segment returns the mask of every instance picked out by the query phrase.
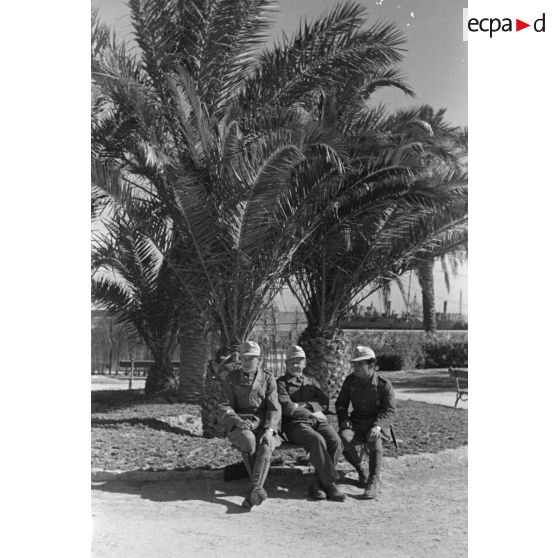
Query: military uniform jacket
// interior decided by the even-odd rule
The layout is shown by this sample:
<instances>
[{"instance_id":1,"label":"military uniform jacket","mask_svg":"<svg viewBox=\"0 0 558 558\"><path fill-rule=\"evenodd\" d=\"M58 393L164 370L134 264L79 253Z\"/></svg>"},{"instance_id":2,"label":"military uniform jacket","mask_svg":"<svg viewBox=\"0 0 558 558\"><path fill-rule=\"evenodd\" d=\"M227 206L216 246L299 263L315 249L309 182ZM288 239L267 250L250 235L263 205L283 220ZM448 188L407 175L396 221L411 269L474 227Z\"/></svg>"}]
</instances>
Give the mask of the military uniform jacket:
<instances>
[{"instance_id":1,"label":"military uniform jacket","mask_svg":"<svg viewBox=\"0 0 558 558\"><path fill-rule=\"evenodd\" d=\"M349 418L349 406L352 405L352 411L350 415L350 420L355 423L370 423L369 427L378 426L387 431L395 415L395 395L392 383L376 373L368 380L362 380L352 372L344 381L335 405L339 423Z\"/></svg>"},{"instance_id":2,"label":"military uniform jacket","mask_svg":"<svg viewBox=\"0 0 558 558\"><path fill-rule=\"evenodd\" d=\"M224 382L224 397L219 407L221 411L221 421L228 432L233 429L235 425L246 419L251 421L254 429L259 427L268 428L278 431L281 414L281 408L278 400L276 380L271 373L258 367L257 371L252 375L246 375L242 369L234 369L229 373Z\"/></svg>"},{"instance_id":3,"label":"military uniform jacket","mask_svg":"<svg viewBox=\"0 0 558 558\"><path fill-rule=\"evenodd\" d=\"M308 422L311 417L312 413L328 409L329 405L329 398L321 389L318 381L313 377L303 374L300 376L294 376L286 374L277 379L278 398L282 408L282 412L283 422L282 427L286 432L291 425L301 422Z\"/></svg>"}]
</instances>

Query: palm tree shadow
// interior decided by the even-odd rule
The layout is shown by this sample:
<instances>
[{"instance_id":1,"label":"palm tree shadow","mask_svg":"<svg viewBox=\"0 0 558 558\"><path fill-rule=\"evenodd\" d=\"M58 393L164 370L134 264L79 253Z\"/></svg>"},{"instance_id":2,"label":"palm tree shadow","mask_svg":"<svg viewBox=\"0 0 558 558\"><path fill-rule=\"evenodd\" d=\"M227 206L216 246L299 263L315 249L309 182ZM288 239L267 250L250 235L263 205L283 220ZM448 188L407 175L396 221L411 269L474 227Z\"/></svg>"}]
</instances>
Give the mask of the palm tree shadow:
<instances>
[{"instance_id":1,"label":"palm tree shadow","mask_svg":"<svg viewBox=\"0 0 558 558\"><path fill-rule=\"evenodd\" d=\"M154 502L202 501L212 504L218 504L226 508L225 514L234 514L245 513L249 511L242 507L242 503L247 493L249 484L247 479L226 482L221 479L197 479L195 480L135 481L127 480L117 480L99 483L92 483L92 490L123 494L135 495ZM269 499L305 499L306 495L307 482L301 478L299 479L287 478L268 478L265 487Z\"/></svg>"}]
</instances>

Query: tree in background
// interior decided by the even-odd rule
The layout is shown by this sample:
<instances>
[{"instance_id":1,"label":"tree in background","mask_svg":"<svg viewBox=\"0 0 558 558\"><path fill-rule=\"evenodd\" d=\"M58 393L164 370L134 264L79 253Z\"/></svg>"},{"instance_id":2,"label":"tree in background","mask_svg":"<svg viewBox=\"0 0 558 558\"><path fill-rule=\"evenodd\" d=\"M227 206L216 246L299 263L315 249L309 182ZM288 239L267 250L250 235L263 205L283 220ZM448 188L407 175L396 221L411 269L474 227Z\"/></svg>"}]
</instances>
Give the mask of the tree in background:
<instances>
[{"instance_id":1,"label":"tree in background","mask_svg":"<svg viewBox=\"0 0 558 558\"><path fill-rule=\"evenodd\" d=\"M423 110L423 116L436 131L441 129L442 133L435 134L436 148L432 154L425 158L425 164L432 167L434 173L439 172L443 173L446 169L454 169L459 170L467 166L467 130L447 125L444 120L445 111L441 110L435 113L429 106ZM442 261L446 286L449 292L450 285L449 280L450 274L446 264L448 260L454 269L466 247L466 237L463 242L451 248L451 253L440 252L435 246L431 254L425 252L418 262L416 269L422 296L423 322L423 330L428 333L435 333L437 329L437 321L435 303L436 296L435 292L434 267L437 257Z\"/></svg>"},{"instance_id":2,"label":"tree in background","mask_svg":"<svg viewBox=\"0 0 558 558\"><path fill-rule=\"evenodd\" d=\"M366 290L365 297L388 284L429 256L439 255L461 244L467 236L467 197L466 172L455 166L426 164L432 157L452 159L451 150L442 143L442 136L450 137L450 132L437 119L434 128L429 121L433 111L427 107L401 112L392 116L360 106L350 118L341 112L336 113L350 144L351 164L344 176L337 205L338 224L323 222L323 226L316 231L313 242L321 247L308 255L302 250L297 253L291 286L307 316L308 326L299 339L307 354L309 372L319 378L325 388L334 396L347 372L346 341L337 323L349 310L361 301L357 298Z\"/></svg>"},{"instance_id":3,"label":"tree in background","mask_svg":"<svg viewBox=\"0 0 558 558\"><path fill-rule=\"evenodd\" d=\"M113 181L115 174L93 164L92 169L93 192L96 203L96 213L103 231L94 235L92 258L92 279L91 292L93 301L102 308L106 309L123 331L140 338L150 350L154 363L148 373L145 389L147 394L166 392L176 392L177 384L171 361L177 342L180 306L183 302L180 283L167 260L171 259L174 239L169 221L157 216L158 209L150 198L138 197L119 180ZM162 258L159 253L162 245L168 258Z\"/></svg>"}]
</instances>

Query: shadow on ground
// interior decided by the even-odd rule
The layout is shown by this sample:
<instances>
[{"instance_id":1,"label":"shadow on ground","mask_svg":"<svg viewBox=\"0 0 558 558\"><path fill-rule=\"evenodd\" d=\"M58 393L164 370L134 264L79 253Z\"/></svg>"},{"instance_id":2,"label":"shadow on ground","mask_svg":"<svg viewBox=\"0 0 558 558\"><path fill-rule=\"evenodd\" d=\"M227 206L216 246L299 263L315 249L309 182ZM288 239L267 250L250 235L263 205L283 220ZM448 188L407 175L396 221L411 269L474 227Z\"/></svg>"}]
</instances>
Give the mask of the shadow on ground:
<instances>
[{"instance_id":1,"label":"shadow on ground","mask_svg":"<svg viewBox=\"0 0 558 558\"><path fill-rule=\"evenodd\" d=\"M222 478L214 479L207 479L170 480L157 480L137 481L122 479L105 482L91 482L91 490L119 494L135 495L154 502L175 502L202 501L211 504L219 504L225 507L227 514L239 514L248 512L241 504L247 493L249 483L248 479L234 480L226 482ZM268 477L265 486L269 499L313 501L308 492L309 483L314 474L302 474L287 468L283 471L275 471ZM357 486L357 473L341 472L341 476L337 484L349 498L361 499L362 489Z\"/></svg>"},{"instance_id":2,"label":"shadow on ground","mask_svg":"<svg viewBox=\"0 0 558 558\"><path fill-rule=\"evenodd\" d=\"M177 481L154 481L132 482L118 480L102 483L92 483L92 490L133 495L155 502L173 502L202 501L212 504L219 504L225 507L227 514L238 514L248 512L241 506L248 489L248 480L239 480L228 482L222 480L200 479L199 480ZM309 476L302 476L298 478L290 476L286 478L268 478L265 488L270 499L295 500L312 500L308 494Z\"/></svg>"},{"instance_id":3,"label":"shadow on ground","mask_svg":"<svg viewBox=\"0 0 558 558\"><path fill-rule=\"evenodd\" d=\"M94 417L90 420L93 427L112 428L117 428L121 425L127 425L134 426L141 425L155 430L200 438L198 434L190 430L169 425L167 422L154 418L134 418L112 419L100 418Z\"/></svg>"}]
</instances>

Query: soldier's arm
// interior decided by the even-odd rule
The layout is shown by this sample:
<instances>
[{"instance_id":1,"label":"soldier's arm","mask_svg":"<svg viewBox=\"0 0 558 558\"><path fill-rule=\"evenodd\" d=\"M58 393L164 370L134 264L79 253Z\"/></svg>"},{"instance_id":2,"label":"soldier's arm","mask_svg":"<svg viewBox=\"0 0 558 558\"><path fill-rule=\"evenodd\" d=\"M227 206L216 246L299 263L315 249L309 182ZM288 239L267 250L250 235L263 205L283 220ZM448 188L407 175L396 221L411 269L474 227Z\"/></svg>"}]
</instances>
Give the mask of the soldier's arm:
<instances>
[{"instance_id":1,"label":"soldier's arm","mask_svg":"<svg viewBox=\"0 0 558 558\"><path fill-rule=\"evenodd\" d=\"M292 401L288 392L284 378L277 379L277 386L278 400L281 406L282 411L282 415L287 418L291 417L295 410L297 409L298 405Z\"/></svg>"},{"instance_id":2,"label":"soldier's arm","mask_svg":"<svg viewBox=\"0 0 558 558\"><path fill-rule=\"evenodd\" d=\"M324 411L329 408L329 398L327 394L322 390L317 380L313 380L312 400L305 403L313 412Z\"/></svg>"},{"instance_id":3,"label":"soldier's arm","mask_svg":"<svg viewBox=\"0 0 558 558\"><path fill-rule=\"evenodd\" d=\"M223 397L219 406L220 416L220 420L225 427L226 431L229 432L236 426L243 422L241 418L236 413L234 409L234 394L230 377L230 375L225 378L223 386Z\"/></svg>"},{"instance_id":4,"label":"soldier's arm","mask_svg":"<svg viewBox=\"0 0 558 558\"><path fill-rule=\"evenodd\" d=\"M281 405L278 399L278 392L276 380L272 375L269 375L266 387L266 412L264 424L264 428L271 428L276 432L278 431L281 414Z\"/></svg>"},{"instance_id":5,"label":"soldier's arm","mask_svg":"<svg viewBox=\"0 0 558 558\"><path fill-rule=\"evenodd\" d=\"M349 376L344 381L336 401L335 406L336 411L339 424L341 428L341 423L348 420L350 400L349 385Z\"/></svg>"},{"instance_id":6,"label":"soldier's arm","mask_svg":"<svg viewBox=\"0 0 558 558\"><path fill-rule=\"evenodd\" d=\"M395 393L391 382L386 382L382 391L382 395L381 399L382 405L382 409L373 425L376 426L380 426L383 430L388 431L389 426L393 421L396 412L395 401Z\"/></svg>"}]
</instances>

